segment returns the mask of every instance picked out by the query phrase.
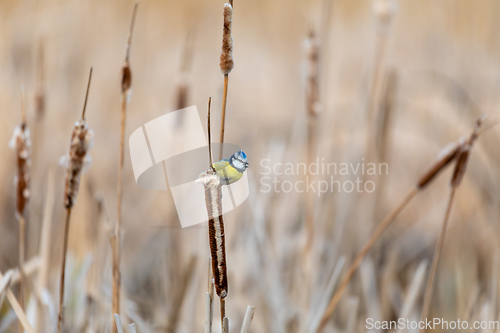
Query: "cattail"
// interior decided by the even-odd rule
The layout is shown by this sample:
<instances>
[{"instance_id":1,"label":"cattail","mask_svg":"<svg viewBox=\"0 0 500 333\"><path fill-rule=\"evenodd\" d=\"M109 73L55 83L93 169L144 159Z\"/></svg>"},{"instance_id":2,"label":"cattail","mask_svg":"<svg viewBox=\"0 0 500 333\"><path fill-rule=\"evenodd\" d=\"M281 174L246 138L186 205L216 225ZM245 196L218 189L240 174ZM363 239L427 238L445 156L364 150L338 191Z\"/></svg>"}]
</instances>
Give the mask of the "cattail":
<instances>
[{"instance_id":1,"label":"cattail","mask_svg":"<svg viewBox=\"0 0 500 333\"><path fill-rule=\"evenodd\" d=\"M15 176L16 194L16 215L18 219L23 216L28 201L30 197L30 175L29 171L31 151L30 150L31 145L30 138L30 133L25 120L23 120L21 124L15 128L13 136L9 144L10 147L15 150L16 154L17 170L17 175Z\"/></svg>"},{"instance_id":2,"label":"cattail","mask_svg":"<svg viewBox=\"0 0 500 333\"><path fill-rule=\"evenodd\" d=\"M319 66L320 46L319 39L315 31L311 29L305 43L305 49L307 60L307 66L308 64L307 72L306 95L306 101L308 114L314 116L319 112Z\"/></svg>"},{"instance_id":3,"label":"cattail","mask_svg":"<svg viewBox=\"0 0 500 333\"><path fill-rule=\"evenodd\" d=\"M62 257L61 264L59 292L59 310L57 332L61 333L63 326L63 309L64 293L65 271L66 257L68 245L70 218L73 205L74 206L78 192L81 174L90 163L90 157L87 153L92 146L93 132L88 126L85 121L85 114L92 75L92 67L90 71L81 119L75 123L70 142L69 154L61 159L61 164L65 164L67 168L66 173L64 199L64 205L66 209L66 217L64 227Z\"/></svg>"},{"instance_id":4,"label":"cattail","mask_svg":"<svg viewBox=\"0 0 500 333\"><path fill-rule=\"evenodd\" d=\"M223 74L226 75L230 73L234 66L233 51L232 23L232 7L230 3L226 3L224 6L224 12L223 16L224 18L223 35L222 46L222 50L220 58L220 67Z\"/></svg>"},{"instance_id":5,"label":"cattail","mask_svg":"<svg viewBox=\"0 0 500 333\"><path fill-rule=\"evenodd\" d=\"M212 272L214 279L214 283L217 295L221 298L221 310L223 309L225 304L222 300L227 296L227 282L226 259L225 247L224 226L222 214L222 185L220 180L213 165L211 138L211 96L208 102L207 124L208 134L208 149L209 169L200 175L197 181L204 185L206 206L209 222L209 241L212 263L211 261ZM221 311L221 320L223 320L224 316Z\"/></svg>"},{"instance_id":6,"label":"cattail","mask_svg":"<svg viewBox=\"0 0 500 333\"><path fill-rule=\"evenodd\" d=\"M189 94L189 82L190 84L189 75L186 73L181 73L178 78L177 81L176 88L175 105L175 109L178 110L185 108L188 106ZM181 113L180 117L183 114Z\"/></svg>"},{"instance_id":7,"label":"cattail","mask_svg":"<svg viewBox=\"0 0 500 333\"><path fill-rule=\"evenodd\" d=\"M214 283L217 295L221 298L226 298L228 289L227 284L226 257L225 248L224 225L222 215L222 186L219 177L211 170L200 175L198 182L200 182L204 185L206 205L209 219L209 240L212 264L212 270L214 279Z\"/></svg>"},{"instance_id":8,"label":"cattail","mask_svg":"<svg viewBox=\"0 0 500 333\"><path fill-rule=\"evenodd\" d=\"M30 195L30 175L29 171L30 163L30 133L26 124L26 120L24 104L24 96L21 97L21 105L22 121L20 125L15 128L13 136L9 146L15 150L16 154L17 173L14 179L16 190L16 217L19 223L19 249L20 289L19 298L21 309L24 309L24 300L25 296L24 289L24 271L26 226L24 214Z\"/></svg>"},{"instance_id":9,"label":"cattail","mask_svg":"<svg viewBox=\"0 0 500 333\"><path fill-rule=\"evenodd\" d=\"M232 1L229 3L224 4L224 18L223 37L222 50L220 60L220 66L221 70L224 75L224 83L222 107L221 118L220 142L221 146L219 153L219 159L222 159L223 153L223 148L225 128L225 118L227 101L228 91L228 86L229 74L234 66L234 62L232 53L233 51L232 24Z\"/></svg>"},{"instance_id":10,"label":"cattail","mask_svg":"<svg viewBox=\"0 0 500 333\"><path fill-rule=\"evenodd\" d=\"M121 85L121 90L123 94L130 94L132 81L132 75L129 63L127 59L123 67L122 66Z\"/></svg>"},{"instance_id":11,"label":"cattail","mask_svg":"<svg viewBox=\"0 0 500 333\"><path fill-rule=\"evenodd\" d=\"M180 70L179 76L177 77L176 84L176 91L174 101L175 99L175 109L178 110L185 108L188 106L190 82L190 74L192 62L193 52L193 34L189 31L185 41L185 45L182 52ZM180 122L183 120L181 119L183 112L179 116L178 121Z\"/></svg>"},{"instance_id":12,"label":"cattail","mask_svg":"<svg viewBox=\"0 0 500 333\"><path fill-rule=\"evenodd\" d=\"M75 123L71 136L69 152L67 156L62 158L66 165L67 163L64 198L64 206L68 209L72 208L75 202L78 192L81 174L85 166L90 162L90 158L87 154L88 150L92 147L93 131L89 128L84 119L81 119Z\"/></svg>"},{"instance_id":13,"label":"cattail","mask_svg":"<svg viewBox=\"0 0 500 333\"><path fill-rule=\"evenodd\" d=\"M469 158L472 145L467 143L462 145L459 151L457 156L457 160L451 181L450 185L454 188L459 186L464 176Z\"/></svg>"},{"instance_id":14,"label":"cattail","mask_svg":"<svg viewBox=\"0 0 500 333\"><path fill-rule=\"evenodd\" d=\"M207 119L208 139L209 167L207 171L201 174L197 181L204 185L206 207L208 216L209 240L211 264L212 272L209 271L209 290L207 293L207 304L205 332L211 332L213 309L213 285L215 287L216 292L220 299L220 309L221 327L223 332L229 332L229 321L225 314L225 299L228 289L226 261L224 226L222 211L222 185L213 165L211 141L211 127L210 122L211 98L209 98Z\"/></svg>"},{"instance_id":15,"label":"cattail","mask_svg":"<svg viewBox=\"0 0 500 333\"><path fill-rule=\"evenodd\" d=\"M130 101L132 92L132 73L130 67L130 50L136 15L137 15L138 3L137 1L134 6L128 34L127 42L125 50L125 58L121 73L121 106L120 141L119 156L117 178L117 217L115 226L114 237L112 244L113 249L112 254L112 272L113 276L112 287L112 314L120 313L120 300L121 280L120 263L121 254L120 241L122 217L122 194L123 173L125 150L125 141L126 119L127 103ZM113 325L113 332L116 332L116 328Z\"/></svg>"},{"instance_id":16,"label":"cattail","mask_svg":"<svg viewBox=\"0 0 500 333\"><path fill-rule=\"evenodd\" d=\"M310 28L308 36L305 42L305 46L307 65L307 75L305 92L306 96L307 128L307 137L306 160L307 164L311 165L316 155L317 137L317 121L316 117L319 112L320 105L319 96L319 74L320 44L316 32ZM303 254L305 259L307 259L313 244L314 240L314 193L308 190L305 194L305 216L306 240ZM306 176L307 180L315 177L308 170Z\"/></svg>"},{"instance_id":17,"label":"cattail","mask_svg":"<svg viewBox=\"0 0 500 333\"><path fill-rule=\"evenodd\" d=\"M464 141L463 139L457 143L455 142L450 144L443 149L438 155L437 161L424 173L417 183L417 188L422 189L432 182L435 177L451 163L456 157Z\"/></svg>"},{"instance_id":18,"label":"cattail","mask_svg":"<svg viewBox=\"0 0 500 333\"><path fill-rule=\"evenodd\" d=\"M132 91L131 92L132 80L132 73L130 67L130 50L132 37L135 21L136 13L137 15L138 2L136 2L134 6L128 37L125 52L125 57L124 64L121 71L121 91L124 98L126 97L126 102L124 100L124 103L128 102L130 100Z\"/></svg>"}]
</instances>

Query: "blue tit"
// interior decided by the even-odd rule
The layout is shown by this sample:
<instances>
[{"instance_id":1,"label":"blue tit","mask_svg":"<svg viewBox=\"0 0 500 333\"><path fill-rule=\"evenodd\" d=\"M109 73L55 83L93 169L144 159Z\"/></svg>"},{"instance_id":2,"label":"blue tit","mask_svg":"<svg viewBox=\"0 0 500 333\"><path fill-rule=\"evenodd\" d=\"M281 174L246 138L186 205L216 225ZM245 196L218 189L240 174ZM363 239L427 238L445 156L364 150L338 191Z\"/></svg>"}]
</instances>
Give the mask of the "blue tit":
<instances>
[{"instance_id":1,"label":"blue tit","mask_svg":"<svg viewBox=\"0 0 500 333\"><path fill-rule=\"evenodd\" d=\"M232 155L229 159L224 159L213 164L214 169L215 168L217 175L220 179L223 185L228 185L232 184L241 179L245 171L249 165L247 162L247 157L245 153L240 150Z\"/></svg>"}]
</instances>

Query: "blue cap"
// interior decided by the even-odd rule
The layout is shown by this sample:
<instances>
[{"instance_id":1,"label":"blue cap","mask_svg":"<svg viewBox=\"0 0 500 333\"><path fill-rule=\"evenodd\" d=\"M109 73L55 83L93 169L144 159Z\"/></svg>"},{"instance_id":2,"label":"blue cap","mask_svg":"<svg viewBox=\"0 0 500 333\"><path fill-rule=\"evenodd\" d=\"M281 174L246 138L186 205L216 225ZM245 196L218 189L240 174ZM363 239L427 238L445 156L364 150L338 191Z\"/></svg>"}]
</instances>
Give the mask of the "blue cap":
<instances>
[{"instance_id":1,"label":"blue cap","mask_svg":"<svg viewBox=\"0 0 500 333\"><path fill-rule=\"evenodd\" d=\"M248 161L247 160L247 157L245 153L241 150L237 152L234 155L235 158L240 160L244 162Z\"/></svg>"}]
</instances>

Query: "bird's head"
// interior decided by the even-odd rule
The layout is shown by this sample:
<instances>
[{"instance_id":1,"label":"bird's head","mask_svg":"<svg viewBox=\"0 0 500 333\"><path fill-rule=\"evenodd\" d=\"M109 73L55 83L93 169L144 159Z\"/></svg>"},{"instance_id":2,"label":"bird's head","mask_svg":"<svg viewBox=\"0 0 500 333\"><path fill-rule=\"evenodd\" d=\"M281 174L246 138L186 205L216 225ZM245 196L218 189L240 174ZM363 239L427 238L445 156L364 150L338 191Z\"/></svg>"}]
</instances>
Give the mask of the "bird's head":
<instances>
[{"instance_id":1,"label":"bird's head","mask_svg":"<svg viewBox=\"0 0 500 333\"><path fill-rule=\"evenodd\" d=\"M236 169L241 173L245 171L248 167L249 165L247 161L247 157L245 153L241 150L232 155L229 160L229 163Z\"/></svg>"}]
</instances>

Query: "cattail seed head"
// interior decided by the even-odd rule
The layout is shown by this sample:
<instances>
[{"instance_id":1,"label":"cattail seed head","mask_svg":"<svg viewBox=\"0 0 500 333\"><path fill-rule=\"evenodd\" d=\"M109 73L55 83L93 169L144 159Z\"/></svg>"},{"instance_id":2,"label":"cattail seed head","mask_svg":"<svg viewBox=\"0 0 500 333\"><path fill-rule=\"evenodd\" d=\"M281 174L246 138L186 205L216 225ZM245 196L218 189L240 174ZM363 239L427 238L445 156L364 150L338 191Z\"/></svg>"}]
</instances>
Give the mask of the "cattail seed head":
<instances>
[{"instance_id":1,"label":"cattail seed head","mask_svg":"<svg viewBox=\"0 0 500 333\"><path fill-rule=\"evenodd\" d=\"M178 110L185 108L188 106L189 93L189 83L190 85L189 75L186 73L181 73L177 79L176 90L175 105L175 109Z\"/></svg>"},{"instance_id":2,"label":"cattail seed head","mask_svg":"<svg viewBox=\"0 0 500 333\"><path fill-rule=\"evenodd\" d=\"M13 136L9 144L10 147L15 150L16 154L17 173L14 179L16 187L16 215L18 219L23 216L27 203L30 197L30 176L29 172L31 151L30 150L31 143L30 140L30 132L24 120L20 125L15 128Z\"/></svg>"},{"instance_id":3,"label":"cattail seed head","mask_svg":"<svg viewBox=\"0 0 500 333\"><path fill-rule=\"evenodd\" d=\"M431 183L436 176L447 166L456 158L463 143L465 139L461 139L460 143L452 143L444 148L439 154L437 160L424 174L419 180L417 184L417 189L422 189L430 183Z\"/></svg>"},{"instance_id":4,"label":"cattail seed head","mask_svg":"<svg viewBox=\"0 0 500 333\"><path fill-rule=\"evenodd\" d=\"M217 295L221 298L227 297L228 286L227 277L226 258L225 245L224 226L222 212L222 185L220 179L212 169L201 174L197 182L201 182L204 186L206 204L209 221L209 242L211 254L212 266L212 270L214 278L214 284Z\"/></svg>"},{"instance_id":5,"label":"cattail seed head","mask_svg":"<svg viewBox=\"0 0 500 333\"><path fill-rule=\"evenodd\" d=\"M223 33L222 50L220 58L220 67L223 74L226 75L230 73L234 66L233 51L232 23L232 8L231 4L227 3L224 6L224 15L223 13L224 20Z\"/></svg>"},{"instance_id":6,"label":"cattail seed head","mask_svg":"<svg viewBox=\"0 0 500 333\"><path fill-rule=\"evenodd\" d=\"M454 188L458 187L461 183L463 179L467 166L470 154L471 149L471 145L465 142L461 147L458 153L457 159L454 170L450 185Z\"/></svg>"},{"instance_id":7,"label":"cattail seed head","mask_svg":"<svg viewBox=\"0 0 500 333\"><path fill-rule=\"evenodd\" d=\"M122 68L121 86L121 90L123 94L127 94L131 88L132 80L132 76L130 67L128 62L126 62Z\"/></svg>"},{"instance_id":8,"label":"cattail seed head","mask_svg":"<svg viewBox=\"0 0 500 333\"><path fill-rule=\"evenodd\" d=\"M307 71L306 94L306 103L308 114L312 116L316 115L319 111L320 107L319 100L319 68L320 46L319 39L317 35L313 29L311 29L307 38L304 45L305 50L307 59Z\"/></svg>"},{"instance_id":9,"label":"cattail seed head","mask_svg":"<svg viewBox=\"0 0 500 333\"><path fill-rule=\"evenodd\" d=\"M72 208L75 202L79 187L81 173L90 162L90 158L87 152L92 146L93 136L93 132L83 120L76 121L71 137L69 152L67 156L63 158L62 162L67 164L65 186L64 205L67 209Z\"/></svg>"}]
</instances>

